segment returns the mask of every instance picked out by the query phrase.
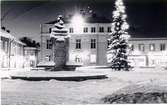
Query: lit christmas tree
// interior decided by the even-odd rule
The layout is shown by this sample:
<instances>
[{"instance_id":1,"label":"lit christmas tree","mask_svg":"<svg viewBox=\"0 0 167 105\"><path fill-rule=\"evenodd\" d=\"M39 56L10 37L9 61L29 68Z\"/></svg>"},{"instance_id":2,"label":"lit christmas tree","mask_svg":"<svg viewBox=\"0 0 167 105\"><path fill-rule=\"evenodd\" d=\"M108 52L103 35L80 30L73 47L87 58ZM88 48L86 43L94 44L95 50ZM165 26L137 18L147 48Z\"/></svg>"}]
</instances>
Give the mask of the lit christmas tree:
<instances>
[{"instance_id":1,"label":"lit christmas tree","mask_svg":"<svg viewBox=\"0 0 167 105\"><path fill-rule=\"evenodd\" d=\"M109 46L109 50L108 48L109 52L107 53L112 54L111 63L110 67L115 70L121 71L120 70L128 71L131 66L129 65L128 58L128 50L129 46L128 44L128 40L130 36L126 31L129 27L128 23L126 21L127 16L125 12L125 8L124 4L122 0L116 0L115 5L116 10L114 11L113 12L113 18L112 29L111 38L109 40L111 44Z\"/></svg>"}]
</instances>

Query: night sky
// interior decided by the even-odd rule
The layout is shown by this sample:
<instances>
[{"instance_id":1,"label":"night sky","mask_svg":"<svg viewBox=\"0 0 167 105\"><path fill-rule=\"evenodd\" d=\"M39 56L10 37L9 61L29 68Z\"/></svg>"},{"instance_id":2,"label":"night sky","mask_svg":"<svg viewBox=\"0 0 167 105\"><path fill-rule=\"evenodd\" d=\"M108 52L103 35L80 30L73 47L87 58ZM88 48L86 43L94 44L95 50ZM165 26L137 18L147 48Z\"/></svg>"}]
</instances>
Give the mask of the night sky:
<instances>
[{"instance_id":1,"label":"night sky","mask_svg":"<svg viewBox=\"0 0 167 105\"><path fill-rule=\"evenodd\" d=\"M112 12L114 8L114 0L52 0L47 1L43 0L44 1L1 1L1 18L2 26L4 26L11 30L11 33L18 38L21 37L26 36L30 37L39 41L40 33L40 24L55 20L57 17L57 15L61 14L65 16L71 15L74 11L74 10L78 10L86 8L89 6L98 16L104 16L109 18L112 19ZM125 0L126 12L128 16L127 20L130 26L129 33L130 33L132 37L167 37L167 1L165 0Z\"/></svg>"}]
</instances>

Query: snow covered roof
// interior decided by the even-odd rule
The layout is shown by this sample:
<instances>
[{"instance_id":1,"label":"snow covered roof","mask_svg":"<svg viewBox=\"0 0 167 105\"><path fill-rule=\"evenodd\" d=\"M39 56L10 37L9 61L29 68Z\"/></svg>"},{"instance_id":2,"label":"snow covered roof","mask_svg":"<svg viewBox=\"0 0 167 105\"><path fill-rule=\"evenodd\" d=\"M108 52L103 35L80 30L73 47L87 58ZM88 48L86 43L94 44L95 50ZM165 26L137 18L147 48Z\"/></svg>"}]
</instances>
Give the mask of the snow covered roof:
<instances>
[{"instance_id":1,"label":"snow covered roof","mask_svg":"<svg viewBox=\"0 0 167 105\"><path fill-rule=\"evenodd\" d=\"M5 32L7 31L1 30L0 33L0 37L6 37L4 38L14 39L15 37L11 35L12 34Z\"/></svg>"},{"instance_id":2,"label":"snow covered roof","mask_svg":"<svg viewBox=\"0 0 167 105\"><path fill-rule=\"evenodd\" d=\"M26 45L20 41L15 37L9 33L3 30L1 30L0 33L0 37L8 38L9 39L13 40L17 43L22 45Z\"/></svg>"},{"instance_id":3,"label":"snow covered roof","mask_svg":"<svg viewBox=\"0 0 167 105\"><path fill-rule=\"evenodd\" d=\"M14 37L14 41L18 43L19 44L24 45L22 46L26 46L26 44L22 42L15 38Z\"/></svg>"},{"instance_id":4,"label":"snow covered roof","mask_svg":"<svg viewBox=\"0 0 167 105\"><path fill-rule=\"evenodd\" d=\"M37 48L35 47L24 47L24 49L31 50L37 50Z\"/></svg>"}]
</instances>

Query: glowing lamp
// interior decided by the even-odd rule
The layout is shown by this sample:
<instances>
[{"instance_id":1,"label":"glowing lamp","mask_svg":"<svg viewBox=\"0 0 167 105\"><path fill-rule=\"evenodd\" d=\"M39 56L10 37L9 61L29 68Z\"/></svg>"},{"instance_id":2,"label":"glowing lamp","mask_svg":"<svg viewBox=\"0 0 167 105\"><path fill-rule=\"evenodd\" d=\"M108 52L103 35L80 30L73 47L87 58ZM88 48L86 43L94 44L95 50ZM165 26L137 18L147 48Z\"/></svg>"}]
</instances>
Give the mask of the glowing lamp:
<instances>
[{"instance_id":1,"label":"glowing lamp","mask_svg":"<svg viewBox=\"0 0 167 105\"><path fill-rule=\"evenodd\" d=\"M83 17L79 14L75 14L72 19L71 22L71 23L74 28L75 32L78 32L76 33L80 32L84 24L84 21Z\"/></svg>"}]
</instances>

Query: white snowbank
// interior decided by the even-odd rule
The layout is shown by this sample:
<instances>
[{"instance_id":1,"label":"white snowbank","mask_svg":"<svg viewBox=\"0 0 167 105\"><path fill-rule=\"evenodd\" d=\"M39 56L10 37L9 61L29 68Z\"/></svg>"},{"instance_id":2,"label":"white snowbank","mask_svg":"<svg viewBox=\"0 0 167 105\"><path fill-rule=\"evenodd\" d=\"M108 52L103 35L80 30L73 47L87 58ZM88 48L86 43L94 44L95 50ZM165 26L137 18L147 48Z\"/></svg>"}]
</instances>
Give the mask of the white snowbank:
<instances>
[{"instance_id":1,"label":"white snowbank","mask_svg":"<svg viewBox=\"0 0 167 105\"><path fill-rule=\"evenodd\" d=\"M156 72L151 72L151 70L148 72L144 72L144 70L141 72L132 71L128 72L119 72L109 71L104 73L107 73L109 77L108 79L98 80L89 80L81 82L67 81L59 81L55 80L45 81L38 81L38 82L19 80L2 80L2 87L1 85L2 91L2 104L10 104L33 105L31 104L39 105L44 104L48 105L63 104L88 104L94 103L98 104L100 99L106 96L118 91L123 88L131 86L132 87L137 85L137 86L141 87L146 84L148 87L151 86L158 85L159 87L160 88L167 87L167 71L160 70L156 70ZM28 75L51 75L49 76L56 75L75 75L81 73L81 74L84 72L75 71L77 72L67 71L56 72L36 71L27 71L29 72L19 73L16 75L21 75L25 74ZM101 73L99 72L86 72L86 73L91 75L91 73ZM131 90L126 88L128 92L129 91L134 91L136 90Z\"/></svg>"}]
</instances>

